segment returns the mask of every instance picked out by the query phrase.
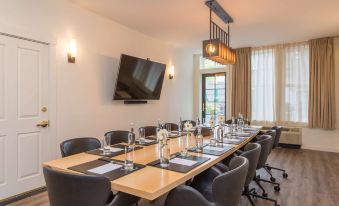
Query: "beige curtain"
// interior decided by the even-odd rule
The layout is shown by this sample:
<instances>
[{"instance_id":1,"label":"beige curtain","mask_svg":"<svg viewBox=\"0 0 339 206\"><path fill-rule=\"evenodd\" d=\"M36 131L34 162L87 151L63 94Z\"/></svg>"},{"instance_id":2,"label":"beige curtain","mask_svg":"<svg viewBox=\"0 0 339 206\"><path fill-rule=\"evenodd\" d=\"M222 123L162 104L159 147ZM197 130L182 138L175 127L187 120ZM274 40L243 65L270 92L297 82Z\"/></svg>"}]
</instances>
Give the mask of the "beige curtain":
<instances>
[{"instance_id":1,"label":"beige curtain","mask_svg":"<svg viewBox=\"0 0 339 206\"><path fill-rule=\"evenodd\" d=\"M232 94L231 113L233 117L237 117L240 112L242 114L251 121L251 48L241 48L236 50L236 63L233 67L232 72Z\"/></svg>"},{"instance_id":2,"label":"beige curtain","mask_svg":"<svg viewBox=\"0 0 339 206\"><path fill-rule=\"evenodd\" d=\"M336 105L335 100L335 82L334 57L333 38L323 38L321 39L310 40L310 70L309 93L309 111L308 120L310 128L315 128L334 129L336 126L336 121L335 117L336 113L335 108Z\"/></svg>"}]
</instances>

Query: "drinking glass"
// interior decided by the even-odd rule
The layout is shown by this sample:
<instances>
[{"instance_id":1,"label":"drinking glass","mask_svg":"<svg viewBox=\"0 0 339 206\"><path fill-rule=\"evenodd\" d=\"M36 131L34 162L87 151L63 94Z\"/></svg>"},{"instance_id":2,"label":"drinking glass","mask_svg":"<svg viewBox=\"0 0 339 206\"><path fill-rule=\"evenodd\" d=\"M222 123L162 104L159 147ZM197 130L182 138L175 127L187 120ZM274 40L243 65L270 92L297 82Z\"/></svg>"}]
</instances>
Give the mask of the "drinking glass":
<instances>
[{"instance_id":1,"label":"drinking glass","mask_svg":"<svg viewBox=\"0 0 339 206\"><path fill-rule=\"evenodd\" d=\"M171 131L172 127L171 129L172 125L171 124L167 124L165 129L169 132L167 133L171 133Z\"/></svg>"},{"instance_id":2,"label":"drinking glass","mask_svg":"<svg viewBox=\"0 0 339 206\"><path fill-rule=\"evenodd\" d=\"M127 170L133 170L134 168L134 161L133 163L134 155L134 149L133 147L130 151L130 148L127 146L125 146L125 154L124 169Z\"/></svg>"},{"instance_id":3,"label":"drinking glass","mask_svg":"<svg viewBox=\"0 0 339 206\"><path fill-rule=\"evenodd\" d=\"M198 152L202 152L203 150L203 135L201 133L201 128L199 127L198 129L198 133L196 139L196 151Z\"/></svg>"},{"instance_id":4,"label":"drinking glass","mask_svg":"<svg viewBox=\"0 0 339 206\"><path fill-rule=\"evenodd\" d=\"M110 154L111 152L111 138L107 137L104 137L102 140L102 146L103 154L106 155Z\"/></svg>"},{"instance_id":5,"label":"drinking glass","mask_svg":"<svg viewBox=\"0 0 339 206\"><path fill-rule=\"evenodd\" d=\"M139 128L139 143L142 144L145 142L145 128Z\"/></svg>"}]
</instances>

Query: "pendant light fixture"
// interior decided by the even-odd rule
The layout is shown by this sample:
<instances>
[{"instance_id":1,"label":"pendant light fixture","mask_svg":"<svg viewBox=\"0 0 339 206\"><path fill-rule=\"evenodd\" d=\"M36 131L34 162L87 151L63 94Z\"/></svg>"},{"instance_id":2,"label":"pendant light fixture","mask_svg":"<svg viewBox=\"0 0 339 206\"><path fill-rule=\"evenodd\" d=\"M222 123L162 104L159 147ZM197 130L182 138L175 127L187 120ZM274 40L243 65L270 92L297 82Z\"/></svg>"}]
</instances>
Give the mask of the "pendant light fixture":
<instances>
[{"instance_id":1,"label":"pendant light fixture","mask_svg":"<svg viewBox=\"0 0 339 206\"><path fill-rule=\"evenodd\" d=\"M203 57L207 59L211 60L224 65L229 64L235 64L236 58L235 50L231 48L229 44L230 36L230 29L229 24L233 22L233 20L227 13L220 5L216 0L209 0L204 3L210 8L210 36L209 40L203 40ZM222 19L227 25L227 31L224 30L219 26L212 20L212 11Z\"/></svg>"}]
</instances>

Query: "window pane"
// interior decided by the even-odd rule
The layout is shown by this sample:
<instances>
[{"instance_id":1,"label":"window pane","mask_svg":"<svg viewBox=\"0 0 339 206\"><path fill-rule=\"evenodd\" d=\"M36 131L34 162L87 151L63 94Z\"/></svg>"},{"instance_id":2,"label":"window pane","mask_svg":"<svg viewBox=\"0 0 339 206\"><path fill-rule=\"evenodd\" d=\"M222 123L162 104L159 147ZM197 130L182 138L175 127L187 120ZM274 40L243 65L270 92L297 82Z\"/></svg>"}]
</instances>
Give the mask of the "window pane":
<instances>
[{"instance_id":1,"label":"window pane","mask_svg":"<svg viewBox=\"0 0 339 206\"><path fill-rule=\"evenodd\" d=\"M309 47L306 43L304 44L292 45L284 48L284 85L284 101L282 107L284 121L298 122L302 122L307 123L308 119L308 101L309 79Z\"/></svg>"},{"instance_id":2,"label":"window pane","mask_svg":"<svg viewBox=\"0 0 339 206\"><path fill-rule=\"evenodd\" d=\"M206 100L204 101L209 102L214 102L215 100L215 90L206 90Z\"/></svg>"},{"instance_id":3,"label":"window pane","mask_svg":"<svg viewBox=\"0 0 339 206\"><path fill-rule=\"evenodd\" d=\"M252 119L260 121L274 121L275 117L274 112L275 106L275 49L271 48L265 49L254 49L252 52L252 78L251 82L252 88Z\"/></svg>"},{"instance_id":4,"label":"window pane","mask_svg":"<svg viewBox=\"0 0 339 206\"><path fill-rule=\"evenodd\" d=\"M215 114L215 106L214 102L210 103L211 102L206 102L206 106L205 104L206 109L206 111L205 109L206 114Z\"/></svg>"},{"instance_id":5,"label":"window pane","mask_svg":"<svg viewBox=\"0 0 339 206\"><path fill-rule=\"evenodd\" d=\"M215 89L215 77L206 77L206 89Z\"/></svg>"}]
</instances>

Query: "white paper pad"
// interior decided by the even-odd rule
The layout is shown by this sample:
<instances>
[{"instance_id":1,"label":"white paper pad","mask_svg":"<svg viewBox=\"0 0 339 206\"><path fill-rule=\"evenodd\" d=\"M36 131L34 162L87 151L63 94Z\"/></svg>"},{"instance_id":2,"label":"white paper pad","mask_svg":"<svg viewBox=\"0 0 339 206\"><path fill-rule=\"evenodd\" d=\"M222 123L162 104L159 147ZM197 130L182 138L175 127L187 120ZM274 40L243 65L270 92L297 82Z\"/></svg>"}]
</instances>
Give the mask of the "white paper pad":
<instances>
[{"instance_id":1,"label":"white paper pad","mask_svg":"<svg viewBox=\"0 0 339 206\"><path fill-rule=\"evenodd\" d=\"M237 143L242 140L237 139L233 139L225 138L222 140L229 142Z\"/></svg>"},{"instance_id":2,"label":"white paper pad","mask_svg":"<svg viewBox=\"0 0 339 206\"><path fill-rule=\"evenodd\" d=\"M197 163L197 161L190 160L179 158L174 158L170 160L170 163L173 163L182 165L191 166Z\"/></svg>"},{"instance_id":3,"label":"white paper pad","mask_svg":"<svg viewBox=\"0 0 339 206\"><path fill-rule=\"evenodd\" d=\"M112 153L119 152L125 149L120 148L110 147L110 152Z\"/></svg>"},{"instance_id":4,"label":"white paper pad","mask_svg":"<svg viewBox=\"0 0 339 206\"><path fill-rule=\"evenodd\" d=\"M142 142L147 143L151 143L157 140L146 139ZM139 141L138 139L139 143L141 143L140 139Z\"/></svg>"},{"instance_id":5,"label":"white paper pad","mask_svg":"<svg viewBox=\"0 0 339 206\"><path fill-rule=\"evenodd\" d=\"M208 150L219 151L220 152L224 150L224 148L218 147L205 146L204 148L203 146L203 149Z\"/></svg>"},{"instance_id":6,"label":"white paper pad","mask_svg":"<svg viewBox=\"0 0 339 206\"><path fill-rule=\"evenodd\" d=\"M111 171L118 169L122 167L122 165L110 163L106 164L92 169L88 170L88 172L99 174L104 174Z\"/></svg>"},{"instance_id":7,"label":"white paper pad","mask_svg":"<svg viewBox=\"0 0 339 206\"><path fill-rule=\"evenodd\" d=\"M252 133L238 132L237 131L236 135L241 136L250 136L251 134Z\"/></svg>"}]
</instances>

